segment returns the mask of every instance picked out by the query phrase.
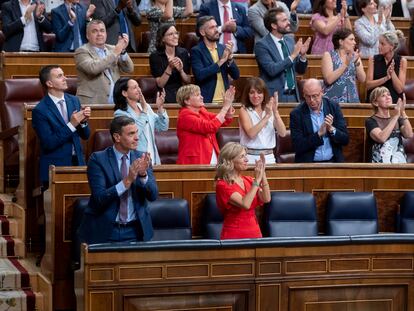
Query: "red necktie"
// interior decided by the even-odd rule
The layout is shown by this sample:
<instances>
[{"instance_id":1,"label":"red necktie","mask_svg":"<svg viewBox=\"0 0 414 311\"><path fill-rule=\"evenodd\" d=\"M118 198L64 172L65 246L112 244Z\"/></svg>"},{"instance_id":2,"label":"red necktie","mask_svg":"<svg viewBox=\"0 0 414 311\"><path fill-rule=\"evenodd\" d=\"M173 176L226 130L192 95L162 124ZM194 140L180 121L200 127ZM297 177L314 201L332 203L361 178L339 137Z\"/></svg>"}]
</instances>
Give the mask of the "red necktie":
<instances>
[{"instance_id":1,"label":"red necktie","mask_svg":"<svg viewBox=\"0 0 414 311\"><path fill-rule=\"evenodd\" d=\"M127 222L128 212L128 194L129 190L127 190L121 195L120 199L119 220L122 224ZM129 157L125 154L124 154L121 159L122 159L121 166L121 173L122 179L126 178L128 174L127 165L126 166L126 161Z\"/></svg>"},{"instance_id":2,"label":"red necktie","mask_svg":"<svg viewBox=\"0 0 414 311\"><path fill-rule=\"evenodd\" d=\"M224 12L223 16L224 24L229 21L230 18L229 17L228 7L225 5L222 7L224 8ZM224 32L223 35L223 43L224 45L231 40L231 33L229 32Z\"/></svg>"}]
</instances>

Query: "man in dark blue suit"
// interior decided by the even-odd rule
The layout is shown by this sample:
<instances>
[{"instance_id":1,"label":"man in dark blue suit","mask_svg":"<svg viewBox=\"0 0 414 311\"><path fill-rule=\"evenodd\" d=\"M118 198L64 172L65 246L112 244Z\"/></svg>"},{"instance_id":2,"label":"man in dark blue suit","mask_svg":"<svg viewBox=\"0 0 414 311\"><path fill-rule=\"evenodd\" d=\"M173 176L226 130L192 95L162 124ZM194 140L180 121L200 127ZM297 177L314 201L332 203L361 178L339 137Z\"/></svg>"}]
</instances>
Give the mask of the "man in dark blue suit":
<instances>
[{"instance_id":1,"label":"man in dark blue suit","mask_svg":"<svg viewBox=\"0 0 414 311\"><path fill-rule=\"evenodd\" d=\"M158 190L151 166L151 160L149 154L136 151L138 140L138 129L133 118L121 116L113 119L110 126L110 131L114 145L103 150L92 154L89 160L87 169L88 179L91 190L91 196L79 230L80 239L89 244L111 242L142 241L150 240L153 235L153 229L148 207L148 201L155 201L158 195Z\"/></svg>"},{"instance_id":2,"label":"man in dark blue suit","mask_svg":"<svg viewBox=\"0 0 414 311\"><path fill-rule=\"evenodd\" d=\"M304 82L303 91L305 101L295 108L290 114L290 125L292 144L295 151L295 162L299 163L320 162L344 162L344 157L342 153L342 146L348 145L349 137L346 124L339 105L331 102L327 98L323 98L322 87L320 81L313 79L309 79Z\"/></svg>"},{"instance_id":3,"label":"man in dark blue suit","mask_svg":"<svg viewBox=\"0 0 414 311\"><path fill-rule=\"evenodd\" d=\"M47 51L43 40L43 32L49 33L52 29L50 22L44 15L45 11L45 4L40 1L32 2L29 0L11 0L4 3L1 8L1 14L2 30L5 36L4 50L7 52L15 52L24 51L28 52Z\"/></svg>"},{"instance_id":4,"label":"man in dark blue suit","mask_svg":"<svg viewBox=\"0 0 414 311\"><path fill-rule=\"evenodd\" d=\"M217 23L220 36L220 43L224 45L226 44L228 39L234 43L232 52L237 53L247 53L245 42L248 38L253 38L254 33L248 21L246 9L241 5L234 2L230 2L230 0L212 0L202 4L199 11L199 17L206 16L213 16ZM226 13L227 15L227 21L226 18Z\"/></svg>"},{"instance_id":5,"label":"man in dark blue suit","mask_svg":"<svg viewBox=\"0 0 414 311\"><path fill-rule=\"evenodd\" d=\"M56 52L72 52L87 42L86 37L86 22L90 20L95 10L95 6L90 4L88 10L77 0L65 0L64 3L51 10L53 32L56 34L55 49Z\"/></svg>"},{"instance_id":6,"label":"man in dark blue suit","mask_svg":"<svg viewBox=\"0 0 414 311\"><path fill-rule=\"evenodd\" d=\"M192 70L196 83L201 88L201 93L206 103L222 103L224 99L223 97L224 93L230 86L228 75L234 80L238 79L240 75L239 70L233 59L233 55L232 51L233 45L231 41L224 46L218 42L220 36L214 16L202 16L197 22L197 35L202 38L199 43L191 49L191 60Z\"/></svg>"},{"instance_id":7,"label":"man in dark blue suit","mask_svg":"<svg viewBox=\"0 0 414 311\"><path fill-rule=\"evenodd\" d=\"M274 94L277 90L280 102L298 102L299 96L296 80L296 73L301 74L305 73L307 65L306 53L309 47L310 39L309 37L304 44L300 38L295 44L293 35L290 35L291 31L290 22L288 17L282 8L278 7L268 10L264 17L264 23L269 32L266 36L259 40L255 45L254 53L259 67L260 76L265 82L270 94Z\"/></svg>"},{"instance_id":8,"label":"man in dark blue suit","mask_svg":"<svg viewBox=\"0 0 414 311\"><path fill-rule=\"evenodd\" d=\"M49 177L49 165L62 166L85 165L80 138L85 140L89 138L90 130L87 122L91 112L89 107L82 109L78 98L64 92L68 87L67 85L66 78L61 68L57 65L49 65L44 67L40 70L39 77L41 83L47 91L47 94L40 102L32 112L32 124L38 138L41 150L40 161L40 177L44 187L47 188Z\"/></svg>"}]
</instances>

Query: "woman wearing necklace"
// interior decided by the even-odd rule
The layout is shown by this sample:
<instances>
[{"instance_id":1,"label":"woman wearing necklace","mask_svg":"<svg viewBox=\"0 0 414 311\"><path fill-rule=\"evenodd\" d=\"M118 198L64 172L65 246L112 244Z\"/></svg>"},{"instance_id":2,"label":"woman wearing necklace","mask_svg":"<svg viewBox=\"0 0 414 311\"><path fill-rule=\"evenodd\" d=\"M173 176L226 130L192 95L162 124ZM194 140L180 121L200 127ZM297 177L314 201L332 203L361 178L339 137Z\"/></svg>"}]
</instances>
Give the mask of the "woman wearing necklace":
<instances>
[{"instance_id":1,"label":"woman wearing necklace","mask_svg":"<svg viewBox=\"0 0 414 311\"><path fill-rule=\"evenodd\" d=\"M263 154L260 155L260 159L256 162L254 172L254 177L241 175L247 170L248 164L246 149L238 143L229 142L221 150L216 170L216 197L217 205L223 214L224 220L221 235L221 239L261 238L262 236L255 213L255 209L264 203L268 203L271 199L269 186L265 171L265 158Z\"/></svg>"},{"instance_id":2,"label":"woman wearing necklace","mask_svg":"<svg viewBox=\"0 0 414 311\"><path fill-rule=\"evenodd\" d=\"M397 30L398 31L390 31L382 34L379 39L379 54L369 58L368 65L366 86L368 91L367 98L369 100L372 89L376 87L383 86L387 88L391 95L393 103L397 102L398 98L400 98L403 91L406 80L407 60L396 53L399 46L400 38L404 36L401 31Z\"/></svg>"},{"instance_id":3,"label":"woman wearing necklace","mask_svg":"<svg viewBox=\"0 0 414 311\"><path fill-rule=\"evenodd\" d=\"M150 66L152 75L156 78L157 86L160 88L164 88L166 93L166 103L176 103L176 96L177 90L183 85L188 84L192 81L189 75L190 69L190 63L188 51L184 48L178 47L179 35L174 25L164 24L160 28L157 34L157 51L150 55Z\"/></svg>"},{"instance_id":4,"label":"woman wearing necklace","mask_svg":"<svg viewBox=\"0 0 414 311\"><path fill-rule=\"evenodd\" d=\"M369 135L368 143L371 147L371 162L376 163L406 163L407 161L403 145L402 138L411 138L413 135L413 131L407 115L405 111L405 107L406 103L405 94L402 95L402 99L398 99L397 104L393 107L391 94L386 87L377 87L372 92L370 96L370 101L374 109L374 115L368 118L365 122L366 131ZM392 108L395 113L391 113Z\"/></svg>"},{"instance_id":5,"label":"woman wearing necklace","mask_svg":"<svg viewBox=\"0 0 414 311\"><path fill-rule=\"evenodd\" d=\"M325 86L324 92L324 96L328 98L333 102L338 103L359 103L360 101L356 80L362 83L365 82L366 76L358 51L354 51L356 44L354 35L350 29L340 29L335 32L332 39L334 47L334 49L328 52L325 52L322 58L322 74Z\"/></svg>"},{"instance_id":6,"label":"woman wearing necklace","mask_svg":"<svg viewBox=\"0 0 414 311\"><path fill-rule=\"evenodd\" d=\"M278 111L278 98L276 92L274 97L270 97L264 81L260 78L254 77L248 80L243 92L242 101L242 107L239 112L240 134L240 144L247 148L247 156L249 164L254 164L259 158L260 153L265 154L266 163L276 163L273 151L276 145L276 137L275 128L278 135L282 137L286 136L286 127Z\"/></svg>"},{"instance_id":7,"label":"woman wearing necklace","mask_svg":"<svg viewBox=\"0 0 414 311\"><path fill-rule=\"evenodd\" d=\"M169 119L166 110L164 109L165 91L157 92L156 104L157 108L157 113L155 113L146 101L136 80L128 78L121 78L115 83L114 90L114 117L123 116L127 116L133 118L138 128L138 143L137 150L145 153L146 152L150 153L152 164L157 165L161 164L160 159L155 141L155 131L167 131L169 126Z\"/></svg>"}]
</instances>

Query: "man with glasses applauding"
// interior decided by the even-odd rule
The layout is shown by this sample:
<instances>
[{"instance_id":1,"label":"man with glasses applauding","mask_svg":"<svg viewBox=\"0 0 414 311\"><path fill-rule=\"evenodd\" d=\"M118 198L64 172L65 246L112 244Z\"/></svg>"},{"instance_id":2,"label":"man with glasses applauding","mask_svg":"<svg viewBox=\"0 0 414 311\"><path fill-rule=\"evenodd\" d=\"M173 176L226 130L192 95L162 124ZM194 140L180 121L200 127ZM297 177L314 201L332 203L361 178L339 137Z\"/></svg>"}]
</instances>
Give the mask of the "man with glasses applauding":
<instances>
[{"instance_id":1,"label":"man with glasses applauding","mask_svg":"<svg viewBox=\"0 0 414 311\"><path fill-rule=\"evenodd\" d=\"M345 120L343 116L339 105L331 102L328 98L323 98L321 82L316 79L309 79L304 82L303 91L305 101L297 106L290 114L290 126L292 142L295 153L295 162L299 163L310 162L344 162L344 157L342 153L342 147L348 144L349 137Z\"/></svg>"}]
</instances>

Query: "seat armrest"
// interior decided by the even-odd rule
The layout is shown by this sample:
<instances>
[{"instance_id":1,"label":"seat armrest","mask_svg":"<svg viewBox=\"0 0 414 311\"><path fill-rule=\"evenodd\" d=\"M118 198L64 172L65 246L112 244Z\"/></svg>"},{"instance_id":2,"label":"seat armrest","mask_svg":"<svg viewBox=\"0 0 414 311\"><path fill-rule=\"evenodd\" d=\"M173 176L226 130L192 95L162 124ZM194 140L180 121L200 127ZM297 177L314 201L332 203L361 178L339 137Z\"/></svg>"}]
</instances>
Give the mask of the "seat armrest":
<instances>
[{"instance_id":1,"label":"seat armrest","mask_svg":"<svg viewBox=\"0 0 414 311\"><path fill-rule=\"evenodd\" d=\"M5 140L11 138L13 136L17 135L18 133L19 126L15 126L15 127L7 129L1 132L0 133L0 140Z\"/></svg>"}]
</instances>

